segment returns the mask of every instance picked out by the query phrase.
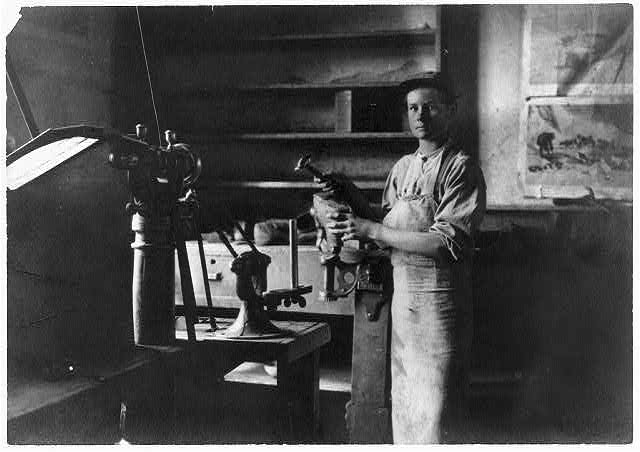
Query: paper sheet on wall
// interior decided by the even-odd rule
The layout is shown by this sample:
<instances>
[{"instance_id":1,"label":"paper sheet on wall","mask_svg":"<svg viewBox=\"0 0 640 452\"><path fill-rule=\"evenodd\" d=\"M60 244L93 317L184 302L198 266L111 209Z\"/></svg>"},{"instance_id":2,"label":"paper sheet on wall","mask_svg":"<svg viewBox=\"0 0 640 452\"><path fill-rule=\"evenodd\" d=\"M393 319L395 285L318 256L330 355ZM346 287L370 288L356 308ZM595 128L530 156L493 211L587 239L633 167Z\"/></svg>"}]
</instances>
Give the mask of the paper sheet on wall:
<instances>
[{"instance_id":1,"label":"paper sheet on wall","mask_svg":"<svg viewBox=\"0 0 640 452\"><path fill-rule=\"evenodd\" d=\"M633 10L631 5L540 5L528 7L529 32L528 61L528 82L527 95L537 96L552 95L580 95L631 94L633 77Z\"/></svg>"},{"instance_id":2,"label":"paper sheet on wall","mask_svg":"<svg viewBox=\"0 0 640 452\"><path fill-rule=\"evenodd\" d=\"M632 199L633 143L632 103L593 103L588 99L568 101L564 99L539 99L527 105L525 138L526 151L525 185L537 195L544 197L570 197L583 196L591 190L597 198Z\"/></svg>"}]
</instances>

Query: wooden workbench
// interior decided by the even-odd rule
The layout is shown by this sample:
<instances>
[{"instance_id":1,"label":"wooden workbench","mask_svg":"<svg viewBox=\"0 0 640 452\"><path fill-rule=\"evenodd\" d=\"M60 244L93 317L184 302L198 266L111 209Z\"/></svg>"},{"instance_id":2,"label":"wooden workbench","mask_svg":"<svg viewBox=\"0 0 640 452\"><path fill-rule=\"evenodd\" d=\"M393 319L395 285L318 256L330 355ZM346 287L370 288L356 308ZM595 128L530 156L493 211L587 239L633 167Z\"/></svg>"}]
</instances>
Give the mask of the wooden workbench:
<instances>
[{"instance_id":1,"label":"wooden workbench","mask_svg":"<svg viewBox=\"0 0 640 452\"><path fill-rule=\"evenodd\" d=\"M328 324L320 322L275 321L274 324L288 333L284 336L275 338L249 339L232 339L212 333L207 322L196 324L196 344L188 343L186 330L180 328L180 321L176 330L176 344L186 349L191 357L188 362L202 362L212 358L226 356L225 365L224 373L231 371L240 363L248 361L266 362L277 361L277 387L279 395L278 413L280 420L281 442L311 442L317 437L320 419L319 394L319 360L321 347L330 341L331 336ZM218 327L225 327L233 319L217 319Z\"/></svg>"},{"instance_id":2,"label":"wooden workbench","mask_svg":"<svg viewBox=\"0 0 640 452\"><path fill-rule=\"evenodd\" d=\"M129 409L139 410L142 406L149 407L147 412L155 412L160 420L170 414L173 403L166 387L172 385L172 369L181 352L180 347L164 347L160 350L133 348L126 357L115 362L104 362L98 359L93 362L81 362L74 374L70 374L67 378L47 379L36 373L12 376L7 383L7 440L9 444L113 444L120 439L118 428L120 403L125 401ZM153 440L161 443L171 440L170 436L159 436ZM167 435L170 435L171 419L167 418Z\"/></svg>"}]
</instances>

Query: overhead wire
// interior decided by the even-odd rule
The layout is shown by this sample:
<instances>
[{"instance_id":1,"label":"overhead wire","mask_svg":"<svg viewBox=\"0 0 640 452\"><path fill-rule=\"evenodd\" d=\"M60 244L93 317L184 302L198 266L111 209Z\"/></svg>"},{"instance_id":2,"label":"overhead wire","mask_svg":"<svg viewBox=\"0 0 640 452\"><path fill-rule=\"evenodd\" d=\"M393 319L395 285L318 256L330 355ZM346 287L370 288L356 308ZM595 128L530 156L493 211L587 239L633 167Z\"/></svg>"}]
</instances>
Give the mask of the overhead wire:
<instances>
[{"instance_id":1,"label":"overhead wire","mask_svg":"<svg viewBox=\"0 0 640 452\"><path fill-rule=\"evenodd\" d=\"M151 97L155 118L157 128L158 138L158 144L161 146L162 142L159 123L154 94L150 74L146 50L144 40L141 22L139 11L139 7L136 5L136 11L138 23L138 27L140 35L142 47L144 58L148 81Z\"/></svg>"}]
</instances>

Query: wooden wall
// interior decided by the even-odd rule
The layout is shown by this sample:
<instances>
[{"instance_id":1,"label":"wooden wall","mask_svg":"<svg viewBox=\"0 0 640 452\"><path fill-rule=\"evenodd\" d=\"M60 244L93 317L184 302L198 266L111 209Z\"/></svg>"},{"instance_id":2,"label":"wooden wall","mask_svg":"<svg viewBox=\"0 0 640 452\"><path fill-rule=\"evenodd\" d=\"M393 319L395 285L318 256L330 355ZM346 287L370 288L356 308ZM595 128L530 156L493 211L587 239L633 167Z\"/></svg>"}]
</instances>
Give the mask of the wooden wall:
<instances>
[{"instance_id":1,"label":"wooden wall","mask_svg":"<svg viewBox=\"0 0 640 452\"><path fill-rule=\"evenodd\" d=\"M100 146L84 153L15 191L7 191L7 341L10 372L35 366L36 371L67 358L77 360L114 358L132 343L131 308L131 276L132 270L130 221L123 208L129 196L125 174L107 165L108 146ZM74 124L114 125L112 104L116 91L112 53L118 10L83 8L22 8L23 16L7 39L7 47L40 130ZM18 146L30 139L12 93L8 88L7 111L7 132Z\"/></svg>"}]
</instances>

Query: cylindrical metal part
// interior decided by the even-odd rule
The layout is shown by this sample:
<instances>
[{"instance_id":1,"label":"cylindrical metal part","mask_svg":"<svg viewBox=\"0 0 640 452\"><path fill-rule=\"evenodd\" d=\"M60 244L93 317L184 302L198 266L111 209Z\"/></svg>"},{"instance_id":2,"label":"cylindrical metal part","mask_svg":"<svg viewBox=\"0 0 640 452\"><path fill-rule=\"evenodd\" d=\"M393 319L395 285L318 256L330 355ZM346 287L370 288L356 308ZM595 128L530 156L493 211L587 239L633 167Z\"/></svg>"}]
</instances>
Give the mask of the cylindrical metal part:
<instances>
[{"instance_id":1,"label":"cylindrical metal part","mask_svg":"<svg viewBox=\"0 0 640 452\"><path fill-rule=\"evenodd\" d=\"M324 301L335 301L334 291L335 265L332 263L327 263L324 267L324 274L323 289L320 293L320 298Z\"/></svg>"},{"instance_id":2,"label":"cylindrical metal part","mask_svg":"<svg viewBox=\"0 0 640 452\"><path fill-rule=\"evenodd\" d=\"M172 345L175 341L175 308L174 304L175 284L175 264L174 247L170 240L170 228L171 222L169 217L158 217L151 219L135 214L132 219L132 229L135 234L135 239L131 246L134 252L132 295L133 299L133 312L134 342L139 345Z\"/></svg>"},{"instance_id":3,"label":"cylindrical metal part","mask_svg":"<svg viewBox=\"0 0 640 452\"><path fill-rule=\"evenodd\" d=\"M147 133L147 129L145 125L140 123L136 125L136 137L141 140L145 140Z\"/></svg>"},{"instance_id":4,"label":"cylindrical metal part","mask_svg":"<svg viewBox=\"0 0 640 452\"><path fill-rule=\"evenodd\" d=\"M298 288L298 270L297 229L297 219L289 219L289 232L290 254L291 283L291 288Z\"/></svg>"},{"instance_id":5,"label":"cylindrical metal part","mask_svg":"<svg viewBox=\"0 0 640 452\"><path fill-rule=\"evenodd\" d=\"M173 131L168 129L164 131L165 141L166 141L168 146L172 145L176 142L177 138L176 133Z\"/></svg>"}]
</instances>

